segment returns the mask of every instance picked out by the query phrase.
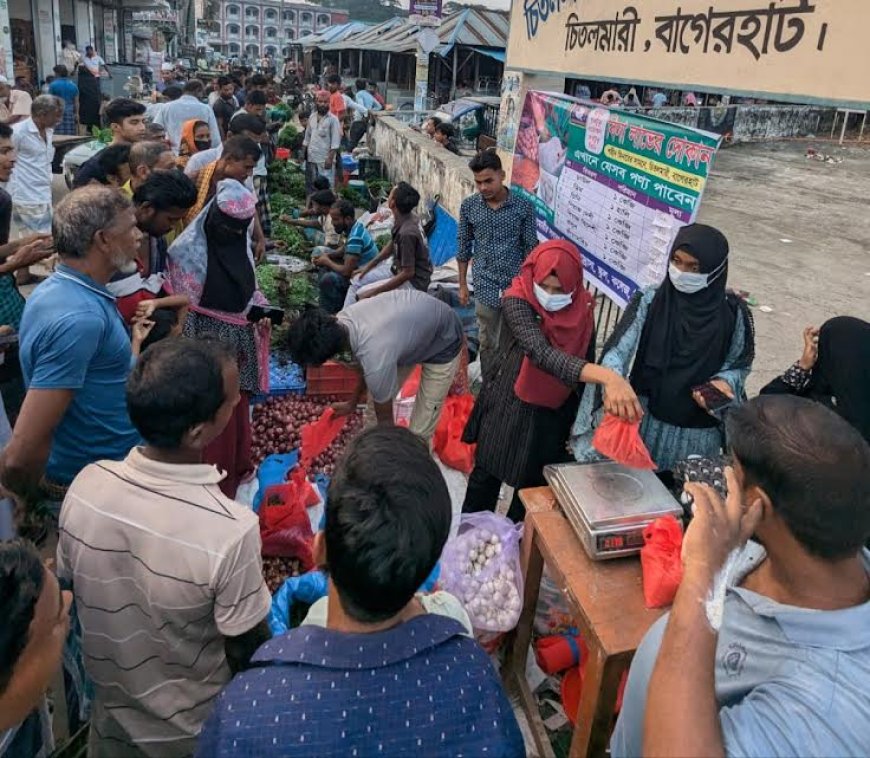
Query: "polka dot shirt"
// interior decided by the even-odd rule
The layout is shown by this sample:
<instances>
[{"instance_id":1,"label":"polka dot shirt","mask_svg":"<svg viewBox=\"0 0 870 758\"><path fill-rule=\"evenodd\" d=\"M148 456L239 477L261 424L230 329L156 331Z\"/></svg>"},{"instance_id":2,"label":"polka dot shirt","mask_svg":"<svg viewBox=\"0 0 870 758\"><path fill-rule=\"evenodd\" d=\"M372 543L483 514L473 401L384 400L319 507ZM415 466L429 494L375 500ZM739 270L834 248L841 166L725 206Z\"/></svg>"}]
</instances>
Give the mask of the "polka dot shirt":
<instances>
[{"instance_id":1,"label":"polka dot shirt","mask_svg":"<svg viewBox=\"0 0 870 758\"><path fill-rule=\"evenodd\" d=\"M538 244L535 212L531 203L509 190L507 198L502 205L493 210L477 192L464 200L460 209L457 258L461 261L473 260L473 278L476 301L492 308L499 308L502 294L510 285L528 254Z\"/></svg>"},{"instance_id":2,"label":"polka dot shirt","mask_svg":"<svg viewBox=\"0 0 870 758\"><path fill-rule=\"evenodd\" d=\"M474 641L464 636L462 624L443 616L427 614L380 633L350 634L322 628L302 627L263 645L254 657L251 669L236 677L217 700L214 711L202 730L196 755L205 756L349 756L524 756L523 740L512 711L489 659Z\"/></svg>"}]
</instances>

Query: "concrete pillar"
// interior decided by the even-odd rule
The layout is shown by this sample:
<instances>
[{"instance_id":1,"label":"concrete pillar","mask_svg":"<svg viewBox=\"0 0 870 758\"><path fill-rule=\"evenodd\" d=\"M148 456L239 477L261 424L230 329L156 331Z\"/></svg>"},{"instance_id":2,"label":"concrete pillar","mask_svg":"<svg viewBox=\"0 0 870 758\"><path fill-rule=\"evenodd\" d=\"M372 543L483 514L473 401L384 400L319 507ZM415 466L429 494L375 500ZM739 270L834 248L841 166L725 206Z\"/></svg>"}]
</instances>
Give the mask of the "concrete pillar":
<instances>
[{"instance_id":1,"label":"concrete pillar","mask_svg":"<svg viewBox=\"0 0 870 758\"><path fill-rule=\"evenodd\" d=\"M32 11L34 22L34 31L37 65L37 77L40 82L51 72L57 61L57 47L55 43L55 10L56 4L55 0L32 0ZM56 36L59 38L59 28Z\"/></svg>"},{"instance_id":2,"label":"concrete pillar","mask_svg":"<svg viewBox=\"0 0 870 758\"><path fill-rule=\"evenodd\" d=\"M518 126L526 94L530 90L541 90L555 92L564 92L565 76L527 73L518 72L506 69L503 76L503 89L499 117L499 133L503 131L507 124L509 99L514 99L513 118ZM505 151L499 146L498 153L500 157L509 183L514 153ZM518 90L514 92L510 98L504 90L507 82L518 76Z\"/></svg>"},{"instance_id":3,"label":"concrete pillar","mask_svg":"<svg viewBox=\"0 0 870 758\"><path fill-rule=\"evenodd\" d=\"M429 53L418 47L418 51L416 57L415 82L414 111L422 111L427 110L427 102L429 71L429 61L430 57Z\"/></svg>"},{"instance_id":4,"label":"concrete pillar","mask_svg":"<svg viewBox=\"0 0 870 758\"><path fill-rule=\"evenodd\" d=\"M0 73L10 81L14 79L13 70L14 72L13 61L12 46L9 13L7 0L0 0Z\"/></svg>"}]
</instances>

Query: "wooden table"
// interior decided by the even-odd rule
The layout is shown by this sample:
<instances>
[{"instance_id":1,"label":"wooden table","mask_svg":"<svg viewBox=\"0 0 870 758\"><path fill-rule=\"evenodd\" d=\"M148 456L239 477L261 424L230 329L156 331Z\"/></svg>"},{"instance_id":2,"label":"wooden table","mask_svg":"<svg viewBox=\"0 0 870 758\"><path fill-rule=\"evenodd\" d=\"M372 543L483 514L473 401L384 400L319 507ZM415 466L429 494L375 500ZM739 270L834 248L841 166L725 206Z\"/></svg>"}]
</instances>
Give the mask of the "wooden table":
<instances>
[{"instance_id":1,"label":"wooden table","mask_svg":"<svg viewBox=\"0 0 870 758\"><path fill-rule=\"evenodd\" d=\"M549 486L522 490L520 497L527 510L521 557L525 584L523 611L510 644L504 674L506 685L518 692L540 755L549 758L553 752L534 697L524 677L543 569L545 563L554 582L565 594L580 634L587 643L589 654L570 752L572 758L604 755L609 739L619 683L645 633L664 611L646 609L643 599L640 560L636 557L599 561L589 559L571 525L559 509Z\"/></svg>"}]
</instances>

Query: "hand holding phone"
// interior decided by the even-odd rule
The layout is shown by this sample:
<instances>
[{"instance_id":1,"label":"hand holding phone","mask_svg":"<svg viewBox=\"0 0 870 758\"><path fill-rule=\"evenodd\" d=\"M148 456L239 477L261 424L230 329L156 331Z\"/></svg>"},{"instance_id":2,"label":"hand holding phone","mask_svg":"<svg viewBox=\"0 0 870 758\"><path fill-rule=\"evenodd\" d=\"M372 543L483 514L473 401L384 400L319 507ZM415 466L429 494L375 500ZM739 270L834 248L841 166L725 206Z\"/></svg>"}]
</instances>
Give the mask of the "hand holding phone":
<instances>
[{"instance_id":1,"label":"hand holding phone","mask_svg":"<svg viewBox=\"0 0 870 758\"><path fill-rule=\"evenodd\" d=\"M276 307L270 306L252 305L248 313L247 318L249 322L257 323L267 317L273 326L278 326L283 323L285 312L281 309Z\"/></svg>"},{"instance_id":2,"label":"hand holding phone","mask_svg":"<svg viewBox=\"0 0 870 758\"><path fill-rule=\"evenodd\" d=\"M734 398L730 391L726 392L723 388L728 386L720 380L712 380L692 388L693 398L698 405L712 415L717 415L734 403Z\"/></svg>"}]
</instances>

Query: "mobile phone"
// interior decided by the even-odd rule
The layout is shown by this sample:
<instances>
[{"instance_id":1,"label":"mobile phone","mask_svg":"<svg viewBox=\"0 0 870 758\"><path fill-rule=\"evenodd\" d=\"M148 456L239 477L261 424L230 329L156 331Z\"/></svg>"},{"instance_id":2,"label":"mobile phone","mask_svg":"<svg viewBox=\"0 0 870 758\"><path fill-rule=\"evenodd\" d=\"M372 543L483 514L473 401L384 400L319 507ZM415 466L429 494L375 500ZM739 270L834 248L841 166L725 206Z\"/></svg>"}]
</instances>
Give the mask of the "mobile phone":
<instances>
[{"instance_id":1,"label":"mobile phone","mask_svg":"<svg viewBox=\"0 0 870 758\"><path fill-rule=\"evenodd\" d=\"M0 335L0 346L4 346L8 345L17 344L19 341L19 335L15 332Z\"/></svg>"},{"instance_id":2,"label":"mobile phone","mask_svg":"<svg viewBox=\"0 0 870 758\"><path fill-rule=\"evenodd\" d=\"M251 322L257 322L267 317L271 322L273 326L280 326L283 322L285 313L283 309L271 306L252 305L248 313L247 319Z\"/></svg>"},{"instance_id":3,"label":"mobile phone","mask_svg":"<svg viewBox=\"0 0 870 758\"><path fill-rule=\"evenodd\" d=\"M720 413L725 409L734 403L734 399L727 395L710 382L691 388L693 392L698 392L704 400L707 410L711 413L716 414Z\"/></svg>"}]
</instances>

